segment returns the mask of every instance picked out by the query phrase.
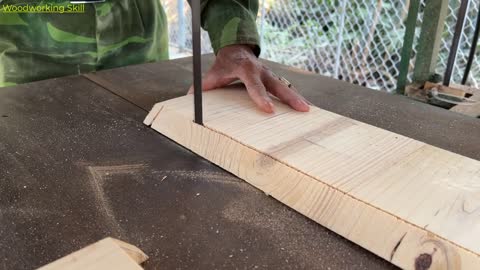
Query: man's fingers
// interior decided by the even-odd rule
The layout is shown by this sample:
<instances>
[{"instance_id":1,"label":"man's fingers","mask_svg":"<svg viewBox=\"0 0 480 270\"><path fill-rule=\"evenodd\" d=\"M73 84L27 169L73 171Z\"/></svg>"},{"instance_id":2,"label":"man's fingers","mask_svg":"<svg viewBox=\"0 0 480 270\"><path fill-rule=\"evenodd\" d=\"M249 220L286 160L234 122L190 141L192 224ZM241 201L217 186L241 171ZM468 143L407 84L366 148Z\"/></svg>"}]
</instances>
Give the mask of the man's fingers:
<instances>
[{"instance_id":1,"label":"man's fingers","mask_svg":"<svg viewBox=\"0 0 480 270\"><path fill-rule=\"evenodd\" d=\"M223 87L228 85L237 79L233 77L228 77L222 72L215 68L212 68L205 76L202 81L202 89L205 91Z\"/></svg>"},{"instance_id":2,"label":"man's fingers","mask_svg":"<svg viewBox=\"0 0 480 270\"><path fill-rule=\"evenodd\" d=\"M214 69L210 69L207 73L202 79L202 89L203 91L207 91L223 87L228 85L237 79L224 76L218 72ZM187 93L188 94L193 94L193 84L189 89Z\"/></svg>"},{"instance_id":3,"label":"man's fingers","mask_svg":"<svg viewBox=\"0 0 480 270\"><path fill-rule=\"evenodd\" d=\"M293 89L290 88L285 84L277 78L272 75L268 74L264 79L265 84L269 91L270 92L277 97L283 102L287 104L294 109L298 111L305 112L309 111L309 106L306 100L298 93Z\"/></svg>"},{"instance_id":4,"label":"man's fingers","mask_svg":"<svg viewBox=\"0 0 480 270\"><path fill-rule=\"evenodd\" d=\"M271 114L274 110L274 106L272 101L268 94L264 85L260 77L256 74L246 74L245 76L241 76L240 79L245 85L246 88L249 95L256 105L263 111Z\"/></svg>"},{"instance_id":5,"label":"man's fingers","mask_svg":"<svg viewBox=\"0 0 480 270\"><path fill-rule=\"evenodd\" d=\"M288 88L292 90L300 96L308 105L313 106L315 105L312 103L307 99L299 93L298 89L292 85Z\"/></svg>"}]
</instances>

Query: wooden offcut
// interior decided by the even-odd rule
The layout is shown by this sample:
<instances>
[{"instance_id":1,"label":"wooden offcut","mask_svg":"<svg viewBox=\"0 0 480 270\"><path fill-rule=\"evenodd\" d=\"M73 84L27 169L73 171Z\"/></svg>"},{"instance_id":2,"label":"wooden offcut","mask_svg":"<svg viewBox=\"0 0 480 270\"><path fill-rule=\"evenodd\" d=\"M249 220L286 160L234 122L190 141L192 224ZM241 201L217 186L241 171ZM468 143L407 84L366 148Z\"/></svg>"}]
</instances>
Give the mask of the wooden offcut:
<instances>
[{"instance_id":1,"label":"wooden offcut","mask_svg":"<svg viewBox=\"0 0 480 270\"><path fill-rule=\"evenodd\" d=\"M394 264L406 269L480 269L480 162L412 139L314 107L307 113L296 112L277 101L275 114L267 114L258 110L242 88L210 91L204 94L204 127L193 123L193 96L189 95L156 104L144 122L157 131L239 177L302 214Z\"/></svg>"},{"instance_id":2,"label":"wooden offcut","mask_svg":"<svg viewBox=\"0 0 480 270\"><path fill-rule=\"evenodd\" d=\"M112 269L119 270L139 270L144 269L138 265L147 260L148 256L143 253L140 249L132 245L116 239L110 238L106 238L84 248L59 259L38 269L39 270L108 270Z\"/></svg>"}]
</instances>

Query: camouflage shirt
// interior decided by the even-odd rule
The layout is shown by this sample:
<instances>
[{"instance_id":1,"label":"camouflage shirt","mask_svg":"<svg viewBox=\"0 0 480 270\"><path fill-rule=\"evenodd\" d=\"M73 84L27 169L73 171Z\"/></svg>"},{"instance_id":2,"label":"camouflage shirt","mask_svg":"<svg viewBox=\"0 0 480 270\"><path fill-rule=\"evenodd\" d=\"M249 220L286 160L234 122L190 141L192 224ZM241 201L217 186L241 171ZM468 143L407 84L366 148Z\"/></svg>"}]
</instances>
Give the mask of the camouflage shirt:
<instances>
[{"instance_id":1,"label":"camouflage shirt","mask_svg":"<svg viewBox=\"0 0 480 270\"><path fill-rule=\"evenodd\" d=\"M58 8L64 6L65 12L71 8L69 1L59 0L0 0L0 87L49 78L81 73L127 65L168 59L168 39L167 18L159 0L108 0L103 3L85 4L81 13L58 13ZM209 34L214 51L231 44L245 44L260 45L255 23L255 19L258 8L258 0L202 0L202 26ZM41 13L28 12L28 8L34 8ZM18 12L18 7L22 8L23 12ZM51 13L56 9L56 13Z\"/></svg>"}]
</instances>

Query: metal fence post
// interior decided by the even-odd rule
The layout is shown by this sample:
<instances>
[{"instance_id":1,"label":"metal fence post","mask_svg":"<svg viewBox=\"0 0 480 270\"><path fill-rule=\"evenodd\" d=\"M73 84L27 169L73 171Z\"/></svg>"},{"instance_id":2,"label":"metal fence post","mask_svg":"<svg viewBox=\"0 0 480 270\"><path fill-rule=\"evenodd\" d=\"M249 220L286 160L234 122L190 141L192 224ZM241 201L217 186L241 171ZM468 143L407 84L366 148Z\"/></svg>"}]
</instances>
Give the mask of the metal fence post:
<instances>
[{"instance_id":1,"label":"metal fence post","mask_svg":"<svg viewBox=\"0 0 480 270\"><path fill-rule=\"evenodd\" d=\"M415 34L416 26L419 10L420 4L420 0L412 0L408 9L408 13L406 21L406 26L403 45L401 53L401 60L399 64L399 75L397 81L397 93L403 95L405 91L405 89L407 82L407 78L409 70L410 61L413 45Z\"/></svg>"},{"instance_id":2,"label":"metal fence post","mask_svg":"<svg viewBox=\"0 0 480 270\"><path fill-rule=\"evenodd\" d=\"M262 46L266 46L267 45L263 43L264 34L264 30L265 12L265 0L263 0L259 3L261 4L260 15L260 27L259 31L260 39L260 43Z\"/></svg>"},{"instance_id":3,"label":"metal fence post","mask_svg":"<svg viewBox=\"0 0 480 270\"><path fill-rule=\"evenodd\" d=\"M184 5L184 1L182 0L177 0L177 4L178 24L178 45L180 49L184 49L185 48L186 40L186 28L185 24Z\"/></svg>"},{"instance_id":4,"label":"metal fence post","mask_svg":"<svg viewBox=\"0 0 480 270\"><path fill-rule=\"evenodd\" d=\"M462 80L462 85L465 85L468 79L468 78L472 64L474 60L477 47L478 40L480 32L480 1L479 4L477 15L477 20L476 20L474 33L472 39L470 50L467 62Z\"/></svg>"},{"instance_id":5,"label":"metal fence post","mask_svg":"<svg viewBox=\"0 0 480 270\"><path fill-rule=\"evenodd\" d=\"M437 65L438 55L446 18L448 11L448 0L426 0L423 18L415 64L413 76L413 81L421 83L430 80L435 73L435 69Z\"/></svg>"},{"instance_id":6,"label":"metal fence post","mask_svg":"<svg viewBox=\"0 0 480 270\"><path fill-rule=\"evenodd\" d=\"M469 2L469 0L462 0L458 13L456 25L451 47L445 72L443 80L443 85L449 86L456 59L458 48L462 37L463 27L464 29L465 18Z\"/></svg>"},{"instance_id":7,"label":"metal fence post","mask_svg":"<svg viewBox=\"0 0 480 270\"><path fill-rule=\"evenodd\" d=\"M340 21L340 25L338 33L338 42L335 57L335 59L334 78L337 79L339 78L340 61L341 53L341 47L343 44L343 33L345 25L346 8L346 4L347 0L343 0L341 4L341 9L340 13L341 13Z\"/></svg>"}]
</instances>

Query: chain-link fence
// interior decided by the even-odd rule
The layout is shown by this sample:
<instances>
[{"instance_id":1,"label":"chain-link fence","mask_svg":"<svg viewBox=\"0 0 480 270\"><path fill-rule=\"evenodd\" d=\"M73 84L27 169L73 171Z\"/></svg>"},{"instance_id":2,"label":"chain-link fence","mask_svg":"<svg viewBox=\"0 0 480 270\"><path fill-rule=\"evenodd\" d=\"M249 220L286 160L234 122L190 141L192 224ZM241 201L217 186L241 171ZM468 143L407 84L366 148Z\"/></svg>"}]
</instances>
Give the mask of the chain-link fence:
<instances>
[{"instance_id":1,"label":"chain-link fence","mask_svg":"<svg viewBox=\"0 0 480 270\"><path fill-rule=\"evenodd\" d=\"M458 52L452 75L452 81L456 83L460 83L463 76L469 53L474 32L477 15L479 11L480 0L470 0L465 21ZM449 51L451 45L457 18L458 9L460 5L460 0L450 0L448 13L445 24L445 30L442 41L439 56L439 60L437 68L437 73L442 74L445 72ZM480 87L480 51L477 46L475 58L472 66L467 84L477 87Z\"/></svg>"},{"instance_id":2,"label":"chain-link fence","mask_svg":"<svg viewBox=\"0 0 480 270\"><path fill-rule=\"evenodd\" d=\"M260 0L260 8L257 22L262 42L262 53L261 57L288 65L380 90L393 91L396 86L396 79L399 73L398 67L405 29L404 23L407 15L410 0L361 0L357 1L339 0ZM190 9L186 2L179 0L163 0L169 20L171 51L173 56L190 55L191 42ZM465 22L465 26L455 64L452 81L456 83L460 83L468 57L480 0L471 0ZM443 74L447 61L453 35L460 0L449 0L450 4L440 51L437 72ZM478 88L480 81L480 49L477 53L470 75L468 83ZM211 48L206 33L203 33L203 52L210 52ZM423 19L422 13L418 18Z\"/></svg>"}]
</instances>

